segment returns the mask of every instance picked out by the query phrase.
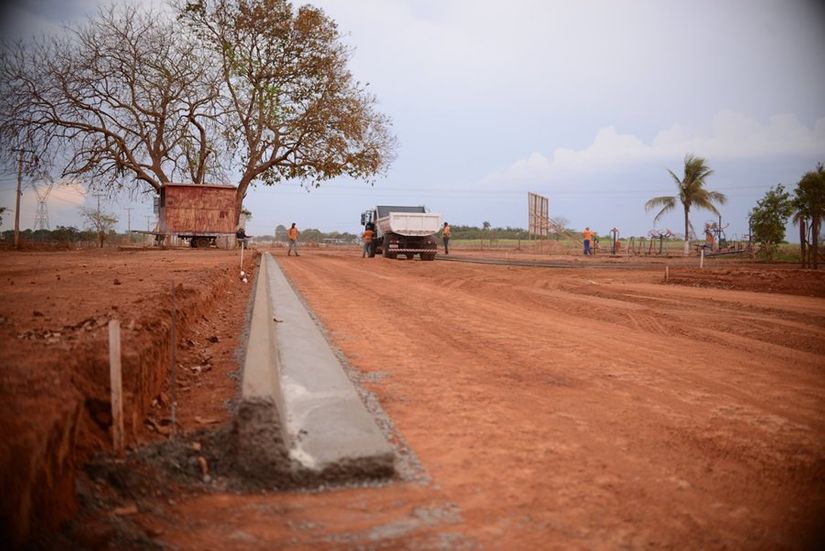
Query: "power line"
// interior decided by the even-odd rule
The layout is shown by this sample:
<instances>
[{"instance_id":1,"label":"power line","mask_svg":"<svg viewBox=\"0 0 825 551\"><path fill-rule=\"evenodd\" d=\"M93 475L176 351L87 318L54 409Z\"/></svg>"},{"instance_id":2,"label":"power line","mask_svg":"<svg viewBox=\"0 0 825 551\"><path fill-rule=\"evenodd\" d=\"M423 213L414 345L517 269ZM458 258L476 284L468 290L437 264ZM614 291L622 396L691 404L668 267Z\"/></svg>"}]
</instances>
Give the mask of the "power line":
<instances>
[{"instance_id":1,"label":"power line","mask_svg":"<svg viewBox=\"0 0 825 551\"><path fill-rule=\"evenodd\" d=\"M282 186L264 186L256 187L254 191L259 192L271 192L284 193L292 195L309 195L313 192L325 196L341 195L356 196L368 195L372 196L385 192L394 192L414 194L455 195L457 196L478 195L513 195L520 196L529 191L525 189L505 189L407 188L378 186L366 188L360 186L340 185L326 185L318 190L313 189L308 192L306 188ZM631 189L601 188L595 189L579 188L574 191L558 190L544 191L552 196L579 197L592 195L629 196L639 194L673 194L675 189ZM771 185L757 185L723 186L715 185L716 189L723 192L746 190L768 190Z\"/></svg>"}]
</instances>

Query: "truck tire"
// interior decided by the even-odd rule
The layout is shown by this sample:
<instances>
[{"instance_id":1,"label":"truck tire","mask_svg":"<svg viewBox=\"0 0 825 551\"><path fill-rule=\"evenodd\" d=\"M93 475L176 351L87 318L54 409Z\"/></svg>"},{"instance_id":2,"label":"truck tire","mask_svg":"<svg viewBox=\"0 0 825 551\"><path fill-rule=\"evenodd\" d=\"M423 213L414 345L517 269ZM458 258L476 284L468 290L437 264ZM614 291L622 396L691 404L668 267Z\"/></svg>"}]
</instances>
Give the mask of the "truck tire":
<instances>
[{"instance_id":1,"label":"truck tire","mask_svg":"<svg viewBox=\"0 0 825 551\"><path fill-rule=\"evenodd\" d=\"M421 253L421 259L425 261L434 261L436 256L435 252L431 253Z\"/></svg>"},{"instance_id":2,"label":"truck tire","mask_svg":"<svg viewBox=\"0 0 825 551\"><path fill-rule=\"evenodd\" d=\"M211 241L209 237L193 237L191 241L191 246L194 248L207 248L211 246Z\"/></svg>"},{"instance_id":3,"label":"truck tire","mask_svg":"<svg viewBox=\"0 0 825 551\"><path fill-rule=\"evenodd\" d=\"M382 240L383 248L382 246L383 252L383 257L391 259L397 259L397 253L390 250L390 244L393 242L389 239L389 235L385 235L383 241Z\"/></svg>"},{"instance_id":4,"label":"truck tire","mask_svg":"<svg viewBox=\"0 0 825 551\"><path fill-rule=\"evenodd\" d=\"M408 260L413 260L415 255L414 253L406 253L406 255L405 255Z\"/></svg>"}]
</instances>

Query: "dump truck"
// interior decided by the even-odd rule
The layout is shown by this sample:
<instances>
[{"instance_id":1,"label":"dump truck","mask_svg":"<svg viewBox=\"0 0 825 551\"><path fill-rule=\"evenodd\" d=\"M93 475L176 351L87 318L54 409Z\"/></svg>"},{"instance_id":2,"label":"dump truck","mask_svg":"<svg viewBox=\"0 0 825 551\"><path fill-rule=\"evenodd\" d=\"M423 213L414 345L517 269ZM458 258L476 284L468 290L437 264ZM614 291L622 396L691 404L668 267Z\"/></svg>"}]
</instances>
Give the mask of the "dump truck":
<instances>
[{"instance_id":1,"label":"dump truck","mask_svg":"<svg viewBox=\"0 0 825 551\"><path fill-rule=\"evenodd\" d=\"M209 247L215 245L217 240L223 236L228 243L235 234L237 216L235 204L236 187L229 185L217 185L213 184L203 185L170 183L162 186L158 203L158 227L154 233L158 241L168 241L174 236L188 241L192 247Z\"/></svg>"},{"instance_id":2,"label":"dump truck","mask_svg":"<svg viewBox=\"0 0 825 551\"><path fill-rule=\"evenodd\" d=\"M361 216L361 224L366 228L374 229L375 234L369 256L380 254L387 258L405 257L411 260L417 253L422 260L434 260L437 253L437 243L434 237L441 227L442 218L440 214L428 213L424 206L390 206L380 205L372 209L363 212Z\"/></svg>"}]
</instances>

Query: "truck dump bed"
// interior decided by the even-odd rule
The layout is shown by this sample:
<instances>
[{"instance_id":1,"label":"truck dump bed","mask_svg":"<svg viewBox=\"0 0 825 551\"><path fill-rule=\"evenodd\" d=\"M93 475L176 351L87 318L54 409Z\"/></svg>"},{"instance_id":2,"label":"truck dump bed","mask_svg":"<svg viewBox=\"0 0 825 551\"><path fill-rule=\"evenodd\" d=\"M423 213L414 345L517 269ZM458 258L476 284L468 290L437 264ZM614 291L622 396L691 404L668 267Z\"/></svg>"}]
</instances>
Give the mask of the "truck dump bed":
<instances>
[{"instance_id":1,"label":"truck dump bed","mask_svg":"<svg viewBox=\"0 0 825 551\"><path fill-rule=\"evenodd\" d=\"M435 234L439 231L442 219L440 214L426 213L424 207L410 207L376 206L378 217L376 225L381 234L392 233L405 236L427 236Z\"/></svg>"}]
</instances>

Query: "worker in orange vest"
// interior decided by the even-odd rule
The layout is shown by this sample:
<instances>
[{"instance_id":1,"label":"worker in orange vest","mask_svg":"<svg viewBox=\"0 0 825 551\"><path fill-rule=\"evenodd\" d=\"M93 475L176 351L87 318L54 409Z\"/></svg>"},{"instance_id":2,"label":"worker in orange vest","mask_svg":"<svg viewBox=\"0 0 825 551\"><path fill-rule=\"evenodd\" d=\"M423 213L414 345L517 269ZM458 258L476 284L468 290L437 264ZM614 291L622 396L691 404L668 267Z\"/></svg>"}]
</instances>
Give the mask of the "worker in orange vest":
<instances>
[{"instance_id":1,"label":"worker in orange vest","mask_svg":"<svg viewBox=\"0 0 825 551\"><path fill-rule=\"evenodd\" d=\"M299 256L297 243L299 232L296 226L296 223L293 222L288 232L289 245L288 250L288 257L294 250L295 256Z\"/></svg>"},{"instance_id":2,"label":"worker in orange vest","mask_svg":"<svg viewBox=\"0 0 825 551\"><path fill-rule=\"evenodd\" d=\"M591 246L591 242L593 235L593 233L588 226L582 233L583 239L584 255L592 255Z\"/></svg>"},{"instance_id":3,"label":"worker in orange vest","mask_svg":"<svg viewBox=\"0 0 825 551\"><path fill-rule=\"evenodd\" d=\"M363 243L363 251L362 258L369 256L373 240L375 233L372 228L372 224L367 224L367 225L362 235Z\"/></svg>"}]
</instances>

